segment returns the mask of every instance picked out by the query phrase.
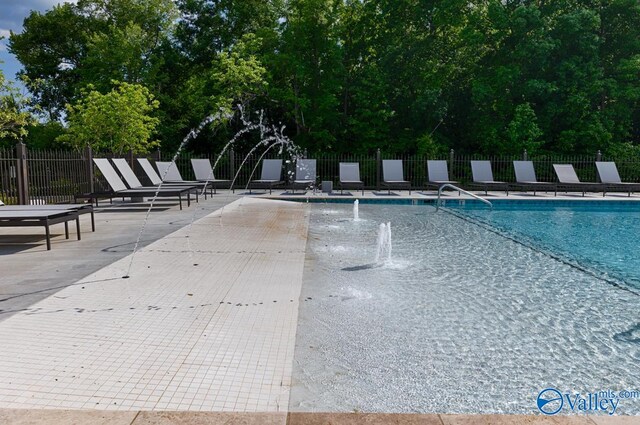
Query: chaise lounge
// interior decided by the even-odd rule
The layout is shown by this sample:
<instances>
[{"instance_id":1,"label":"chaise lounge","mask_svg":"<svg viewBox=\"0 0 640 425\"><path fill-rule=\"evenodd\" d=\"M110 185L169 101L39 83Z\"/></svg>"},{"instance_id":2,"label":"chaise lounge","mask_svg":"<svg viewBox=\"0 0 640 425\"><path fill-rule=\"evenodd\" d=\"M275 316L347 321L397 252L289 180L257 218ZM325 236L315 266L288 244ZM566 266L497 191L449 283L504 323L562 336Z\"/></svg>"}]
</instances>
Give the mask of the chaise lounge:
<instances>
[{"instance_id":1,"label":"chaise lounge","mask_svg":"<svg viewBox=\"0 0 640 425\"><path fill-rule=\"evenodd\" d=\"M557 177L559 182L557 186L559 191L563 189L566 191L575 190L582 191L582 196L585 196L585 191L592 191L597 192L602 190L603 194L603 197L606 196L607 185L603 183L591 182L581 182L578 177L575 170L571 164L553 164L554 171Z\"/></svg>"},{"instance_id":2,"label":"chaise lounge","mask_svg":"<svg viewBox=\"0 0 640 425\"><path fill-rule=\"evenodd\" d=\"M160 176L164 184L175 185L188 185L196 187L203 191L206 199L206 191L208 188L212 196L213 194L214 186L212 182L206 181L198 181L184 180L181 175L175 162L171 161L156 161L156 165Z\"/></svg>"},{"instance_id":3,"label":"chaise lounge","mask_svg":"<svg viewBox=\"0 0 640 425\"><path fill-rule=\"evenodd\" d=\"M4 206L0 208L0 227L45 227L46 242L47 250L51 250L50 231L50 226L55 224L64 223L65 229L65 237L69 240L69 235L68 222L74 220L76 221L77 240L81 240L81 235L79 219L79 212L72 210L41 209L25 210L18 210L6 209Z\"/></svg>"},{"instance_id":4,"label":"chaise lounge","mask_svg":"<svg viewBox=\"0 0 640 425\"><path fill-rule=\"evenodd\" d=\"M360 175L359 163L344 163L340 162L339 165L339 180L341 195L344 189L351 189L362 190L362 195L364 195L364 182L361 180Z\"/></svg>"},{"instance_id":5,"label":"chaise lounge","mask_svg":"<svg viewBox=\"0 0 640 425\"><path fill-rule=\"evenodd\" d=\"M535 197L537 190L553 190L555 195L557 195L557 187L556 183L548 182L541 182L537 181L534 167L532 161L513 161L514 168L516 179L516 183L510 185L515 188L518 188L524 191L532 190Z\"/></svg>"},{"instance_id":6,"label":"chaise lounge","mask_svg":"<svg viewBox=\"0 0 640 425\"><path fill-rule=\"evenodd\" d=\"M106 158L93 158L94 162L111 188L111 192L106 193L102 192L90 193L75 195L76 199L82 198L94 200L96 195L101 197L108 196L112 198L115 197L129 198L156 197L166 198L171 197L177 197L179 201L180 209L183 210L183 196L187 195L187 205L190 206L191 198L191 193L195 192L197 202L198 193L197 188L190 186L166 188L160 188L153 187L134 189L128 189L122 181L115 170Z\"/></svg>"},{"instance_id":7,"label":"chaise lounge","mask_svg":"<svg viewBox=\"0 0 640 425\"><path fill-rule=\"evenodd\" d=\"M491 162L487 160L473 160L471 163L473 181L469 186L481 188L487 196L489 187L490 188L500 189L505 191L507 196L509 195L509 187L508 183L494 180L492 171Z\"/></svg>"},{"instance_id":8,"label":"chaise lounge","mask_svg":"<svg viewBox=\"0 0 640 425\"><path fill-rule=\"evenodd\" d=\"M315 186L317 182L316 169L316 159L298 159L296 162L296 173L294 181L291 184L292 189L295 193L296 188L300 188L304 190L313 186L313 190L315 191Z\"/></svg>"},{"instance_id":9,"label":"chaise lounge","mask_svg":"<svg viewBox=\"0 0 640 425\"><path fill-rule=\"evenodd\" d=\"M449 184L456 185L460 182L450 180L449 177L447 161L443 160L428 160L427 163L428 181L426 185L428 189L428 187L434 187L438 188L445 184Z\"/></svg>"},{"instance_id":10,"label":"chaise lounge","mask_svg":"<svg viewBox=\"0 0 640 425\"><path fill-rule=\"evenodd\" d=\"M402 160L382 160L383 176L383 180L382 185L388 189L388 193L390 196L392 188L400 190L407 189L410 196L411 192L411 182L404 179L403 165Z\"/></svg>"},{"instance_id":11,"label":"chaise lounge","mask_svg":"<svg viewBox=\"0 0 640 425\"><path fill-rule=\"evenodd\" d=\"M632 192L640 191L640 183L626 182L622 182L616 166L615 162L596 162L596 167L600 182L608 186L609 191L620 191L627 192L630 197Z\"/></svg>"},{"instance_id":12,"label":"chaise lounge","mask_svg":"<svg viewBox=\"0 0 640 425\"><path fill-rule=\"evenodd\" d=\"M205 182L209 184L213 189L215 194L217 188L228 188L232 189L230 180L218 179L215 178L213 169L209 160L210 159L191 159L192 168L193 168L195 177L198 182Z\"/></svg>"},{"instance_id":13,"label":"chaise lounge","mask_svg":"<svg viewBox=\"0 0 640 425\"><path fill-rule=\"evenodd\" d=\"M251 180L248 184L249 194L253 188L264 189L269 189L269 193L271 194L273 188L285 184L281 177L282 177L282 166L283 164L281 159L266 159L262 161L261 179L255 180Z\"/></svg>"}]
</instances>

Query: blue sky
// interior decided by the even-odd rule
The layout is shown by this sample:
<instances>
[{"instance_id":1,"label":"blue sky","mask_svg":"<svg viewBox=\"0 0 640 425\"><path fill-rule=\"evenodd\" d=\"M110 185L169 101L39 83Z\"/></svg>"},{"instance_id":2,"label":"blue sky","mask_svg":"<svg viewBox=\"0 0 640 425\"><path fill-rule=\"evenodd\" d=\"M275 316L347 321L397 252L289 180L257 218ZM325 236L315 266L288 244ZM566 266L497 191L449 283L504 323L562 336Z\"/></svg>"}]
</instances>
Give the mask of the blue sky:
<instances>
[{"instance_id":1,"label":"blue sky","mask_svg":"<svg viewBox=\"0 0 640 425\"><path fill-rule=\"evenodd\" d=\"M13 55L9 54L6 47L7 39L11 31L18 33L22 31L22 25L24 18L28 16L31 10L35 10L43 12L60 3L69 2L75 3L75 0L0 0L0 37L4 36L5 40L0 40L0 61L5 63L0 63L0 68L8 79L14 79L16 74L21 68L20 64Z\"/></svg>"}]
</instances>

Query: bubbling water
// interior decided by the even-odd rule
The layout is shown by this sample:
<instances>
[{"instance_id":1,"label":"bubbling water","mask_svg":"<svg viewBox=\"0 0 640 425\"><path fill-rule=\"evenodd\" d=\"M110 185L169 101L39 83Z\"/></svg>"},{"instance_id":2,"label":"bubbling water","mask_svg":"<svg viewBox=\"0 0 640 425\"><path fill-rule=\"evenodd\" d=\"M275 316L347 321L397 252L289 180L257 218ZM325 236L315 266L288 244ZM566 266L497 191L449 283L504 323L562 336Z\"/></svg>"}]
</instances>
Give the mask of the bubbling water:
<instances>
[{"instance_id":1,"label":"bubbling water","mask_svg":"<svg viewBox=\"0 0 640 425\"><path fill-rule=\"evenodd\" d=\"M375 260L375 264L387 263L391 261L392 248L391 235L391 229L390 222L386 223L379 224L377 246Z\"/></svg>"}]
</instances>

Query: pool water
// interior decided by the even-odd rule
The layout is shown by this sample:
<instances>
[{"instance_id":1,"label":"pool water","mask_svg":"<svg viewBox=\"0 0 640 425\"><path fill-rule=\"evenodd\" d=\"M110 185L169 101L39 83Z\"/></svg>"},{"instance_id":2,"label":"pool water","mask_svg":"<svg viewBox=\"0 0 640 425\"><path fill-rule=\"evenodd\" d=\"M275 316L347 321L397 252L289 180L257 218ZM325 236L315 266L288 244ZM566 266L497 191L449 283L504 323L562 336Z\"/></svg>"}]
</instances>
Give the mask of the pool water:
<instances>
[{"instance_id":1,"label":"pool water","mask_svg":"<svg viewBox=\"0 0 640 425\"><path fill-rule=\"evenodd\" d=\"M617 264L633 262L633 241L608 213L569 210L527 211L495 208L492 213L468 204L461 209L436 211L430 206L360 205L360 222L352 221L352 205L315 205L312 212L294 366L294 375L290 407L292 411L432 412L445 413L538 413L535 399L541 390L550 387L572 393L579 392L635 390L640 382L640 296L564 260L573 245L598 247L576 251L576 257L594 267L614 264L608 272L619 280L629 276L634 286L635 272ZM378 225L391 221L393 248L392 262L381 266L371 265L375 256ZM616 414L640 414L640 400L621 400ZM624 252L603 256L596 251L618 247L613 231L626 241ZM627 230L635 220L631 212L623 218ZM557 258L547 250L558 250Z\"/></svg>"},{"instance_id":2,"label":"pool water","mask_svg":"<svg viewBox=\"0 0 640 425\"><path fill-rule=\"evenodd\" d=\"M519 203L501 202L495 203L493 210L473 202L455 206L451 209L462 212L470 217L476 218L527 243L588 268L604 277L616 279L633 288L640 290L640 258L638 254L640 230L640 202L613 202L589 201L570 204L550 202L537 202Z\"/></svg>"}]
</instances>

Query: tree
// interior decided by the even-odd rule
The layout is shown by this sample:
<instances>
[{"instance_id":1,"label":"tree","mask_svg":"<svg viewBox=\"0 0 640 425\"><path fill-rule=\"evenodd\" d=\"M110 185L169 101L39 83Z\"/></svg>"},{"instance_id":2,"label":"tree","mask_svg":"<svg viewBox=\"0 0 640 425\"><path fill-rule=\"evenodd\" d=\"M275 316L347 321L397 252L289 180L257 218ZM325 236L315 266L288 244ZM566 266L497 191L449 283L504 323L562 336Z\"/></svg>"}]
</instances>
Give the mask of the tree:
<instances>
[{"instance_id":1,"label":"tree","mask_svg":"<svg viewBox=\"0 0 640 425\"><path fill-rule=\"evenodd\" d=\"M73 103L75 99L88 84L92 84L100 90L109 90L113 80L135 83L145 83L148 87L156 69L163 63L157 56L157 51L173 32L174 23L177 17L177 11L172 0L79 0L77 5L67 3L54 7L43 14L33 11L23 22L24 31L19 34L11 33L9 49L24 66L23 75L34 83L30 87L35 99L52 119L61 119L67 103Z\"/></svg>"},{"instance_id":2,"label":"tree","mask_svg":"<svg viewBox=\"0 0 640 425\"><path fill-rule=\"evenodd\" d=\"M22 140L28 133L27 127L35 122L35 121L30 113L24 110L26 105L26 100L19 92L11 82L7 81L1 69L0 71L0 142L14 142Z\"/></svg>"},{"instance_id":3,"label":"tree","mask_svg":"<svg viewBox=\"0 0 640 425\"><path fill-rule=\"evenodd\" d=\"M78 149L88 145L97 151L107 151L121 154L130 150L136 153L145 153L159 144L150 140L158 123L158 119L150 115L159 105L147 88L141 85L127 83L113 82L114 88L106 94L99 93L91 86L83 92L83 96L73 105L67 105L67 118L69 125L66 133L56 139Z\"/></svg>"},{"instance_id":4,"label":"tree","mask_svg":"<svg viewBox=\"0 0 640 425\"><path fill-rule=\"evenodd\" d=\"M288 7L282 21L280 43L277 48L277 53L268 60L272 77L275 81L274 88L269 94L285 111L287 122L293 121L297 141L313 150L320 151L333 149L340 123L339 115L343 69L337 23L338 23L343 1L327 0L293 0L288 2Z\"/></svg>"},{"instance_id":5,"label":"tree","mask_svg":"<svg viewBox=\"0 0 640 425\"><path fill-rule=\"evenodd\" d=\"M540 139L542 132L538 126L536 114L529 103L524 103L517 106L515 109L514 117L508 125L506 131L506 136L509 144L501 150L506 153L517 154L521 153L526 149L529 154L536 154L541 145Z\"/></svg>"},{"instance_id":6,"label":"tree","mask_svg":"<svg viewBox=\"0 0 640 425\"><path fill-rule=\"evenodd\" d=\"M261 94L266 88L265 76L267 71L260 62L255 54L261 42L252 34L247 34L235 44L231 50L221 52L215 56L210 65L210 69L202 75L192 77L187 83L192 106L201 120L205 115L219 112L230 113L233 107L239 103L245 104L255 97Z\"/></svg>"},{"instance_id":7,"label":"tree","mask_svg":"<svg viewBox=\"0 0 640 425\"><path fill-rule=\"evenodd\" d=\"M72 100L80 80L78 69L86 52L87 43L91 33L99 28L99 24L78 13L77 6L65 3L42 14L33 10L23 23L24 31L19 34L11 33L9 40L9 51L14 54L24 67L22 74L31 82L29 86L34 101L41 105L43 111L52 119L59 119L64 110L64 105Z\"/></svg>"}]
</instances>

